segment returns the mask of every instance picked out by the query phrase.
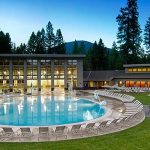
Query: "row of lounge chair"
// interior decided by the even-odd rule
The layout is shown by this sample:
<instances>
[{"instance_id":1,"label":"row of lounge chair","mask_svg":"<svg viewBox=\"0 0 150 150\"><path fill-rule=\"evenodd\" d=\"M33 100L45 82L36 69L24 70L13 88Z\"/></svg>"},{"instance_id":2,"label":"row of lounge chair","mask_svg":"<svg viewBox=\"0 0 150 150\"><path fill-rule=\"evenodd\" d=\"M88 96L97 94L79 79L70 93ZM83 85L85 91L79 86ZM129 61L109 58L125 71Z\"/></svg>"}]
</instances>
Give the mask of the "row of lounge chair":
<instances>
[{"instance_id":1,"label":"row of lounge chair","mask_svg":"<svg viewBox=\"0 0 150 150\"><path fill-rule=\"evenodd\" d=\"M108 91L103 90L103 91L100 90L95 92L101 96L104 96L117 99L120 100L122 100L124 102L132 102L135 98L132 96L124 94L118 93L116 93Z\"/></svg>"},{"instance_id":2,"label":"row of lounge chair","mask_svg":"<svg viewBox=\"0 0 150 150\"><path fill-rule=\"evenodd\" d=\"M15 132L14 132L12 128L8 127L2 127L2 131L0 133L0 139L1 141L5 141L9 140L9 142L11 138L18 138L20 142L23 138L27 138L28 139L33 137L37 137L38 141L40 141L42 137L43 138L47 138L47 140L51 140L49 139L53 136L55 139L56 140L59 138L67 139L68 136L71 136L73 139L75 136L79 136L82 137L91 134L97 135L100 133L113 131L114 129L115 128L120 129L125 126L126 126L126 124L130 118L131 117L125 115L123 116L122 116L117 119L110 120L106 120L101 122L91 122L86 124L76 124L71 126L73 127L69 128L66 126L57 126L55 129L55 130L51 127L40 127L38 128L38 132L37 134L32 131L31 130L31 129L27 127L21 128Z\"/></svg>"}]
</instances>

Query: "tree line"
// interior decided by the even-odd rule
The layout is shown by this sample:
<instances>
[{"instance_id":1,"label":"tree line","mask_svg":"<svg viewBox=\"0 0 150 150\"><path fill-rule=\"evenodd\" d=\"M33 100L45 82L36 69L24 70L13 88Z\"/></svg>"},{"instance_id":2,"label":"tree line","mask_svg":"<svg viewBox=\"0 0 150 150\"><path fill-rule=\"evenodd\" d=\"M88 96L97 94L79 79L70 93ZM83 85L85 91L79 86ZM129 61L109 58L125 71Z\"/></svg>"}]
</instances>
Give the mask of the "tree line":
<instances>
[{"instance_id":1,"label":"tree line","mask_svg":"<svg viewBox=\"0 0 150 150\"><path fill-rule=\"evenodd\" d=\"M126 6L121 8L120 12L116 18L118 25L117 39L116 42L113 42L111 49L108 49L103 42L104 41L100 38L98 42L94 42L93 46L87 50L86 49L83 41L79 46L77 41L75 39L73 47L72 54L85 54L86 56L84 60L84 70L91 70L122 69L123 64L138 63L150 63L150 17L148 18L143 31L140 27L139 20L139 14L138 9L137 0L127 0ZM66 49L65 44L61 30L62 29L57 29L55 34L51 21L49 21L45 29L43 28L36 33L32 32L27 44L21 43L21 45L17 47L11 41L9 33L5 33L2 31L0 31L0 53L6 53L29 54L66 54ZM145 46L145 50L143 46Z\"/></svg>"},{"instance_id":2,"label":"tree line","mask_svg":"<svg viewBox=\"0 0 150 150\"><path fill-rule=\"evenodd\" d=\"M10 39L9 33L4 34L4 32L2 31L0 31L0 53L8 53L25 54L65 54L66 50L65 48L65 44L63 39L63 35L62 34L61 29L57 29L55 34L54 31L54 30L52 25L50 21L49 21L47 25L46 24L46 29L42 28L42 29L37 31L37 33L33 32L32 32L30 36L27 44L23 43L19 44L21 45L16 47L14 43L11 42L11 37Z\"/></svg>"}]
</instances>

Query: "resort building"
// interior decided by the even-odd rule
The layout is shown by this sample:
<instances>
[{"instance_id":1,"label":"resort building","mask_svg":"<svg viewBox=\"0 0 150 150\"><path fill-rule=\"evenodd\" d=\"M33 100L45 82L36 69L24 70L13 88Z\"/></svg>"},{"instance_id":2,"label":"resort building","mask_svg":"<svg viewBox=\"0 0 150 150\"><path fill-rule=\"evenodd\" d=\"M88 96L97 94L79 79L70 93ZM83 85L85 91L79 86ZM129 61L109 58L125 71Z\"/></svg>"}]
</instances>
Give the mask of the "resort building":
<instances>
[{"instance_id":1,"label":"resort building","mask_svg":"<svg viewBox=\"0 0 150 150\"><path fill-rule=\"evenodd\" d=\"M22 91L29 92L33 89L34 90L40 91L44 89L50 90L54 91L52 90L59 88L64 89L68 89L71 84L74 84L72 85L73 87L82 88L83 86L83 61L84 55L78 55L48 54L0 54L0 91L7 90L11 92L16 90L16 91L20 90Z\"/></svg>"},{"instance_id":2,"label":"resort building","mask_svg":"<svg viewBox=\"0 0 150 150\"><path fill-rule=\"evenodd\" d=\"M119 87L146 87L150 88L150 64L127 64L122 66L126 69L122 70L113 70L105 71L84 71L84 87L97 88L99 88L103 86L113 86L115 85Z\"/></svg>"},{"instance_id":3,"label":"resort building","mask_svg":"<svg viewBox=\"0 0 150 150\"><path fill-rule=\"evenodd\" d=\"M0 92L4 91L17 92L30 92L34 90L37 91L51 91L59 89L64 89L66 90L71 87L74 88L100 88L104 86L108 86L129 87L146 87L150 88L150 64L128 64L124 65L125 70L119 70L87 71L83 71L83 60L86 55L76 55L54 54L0 54Z\"/></svg>"}]
</instances>

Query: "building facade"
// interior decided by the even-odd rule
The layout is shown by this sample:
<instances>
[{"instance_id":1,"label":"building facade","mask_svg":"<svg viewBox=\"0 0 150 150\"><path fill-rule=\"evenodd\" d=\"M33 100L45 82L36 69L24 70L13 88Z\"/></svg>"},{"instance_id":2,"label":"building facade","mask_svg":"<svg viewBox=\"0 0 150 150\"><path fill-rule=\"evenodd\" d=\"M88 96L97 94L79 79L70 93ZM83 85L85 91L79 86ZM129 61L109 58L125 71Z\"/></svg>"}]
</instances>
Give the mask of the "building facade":
<instances>
[{"instance_id":1,"label":"building facade","mask_svg":"<svg viewBox=\"0 0 150 150\"><path fill-rule=\"evenodd\" d=\"M84 86L87 87L99 88L106 85L111 86L115 85L119 87L125 86L123 87L146 87L150 88L150 64L127 64L122 66L126 69L122 70L117 70L93 71L84 71Z\"/></svg>"},{"instance_id":2,"label":"building facade","mask_svg":"<svg viewBox=\"0 0 150 150\"><path fill-rule=\"evenodd\" d=\"M82 88L83 86L83 61L84 55L78 55L48 54L0 54L0 89L1 91L6 90L12 91L19 90L27 92L32 90L31 89L31 88L36 89L39 91L44 90L42 89L53 90L59 88L64 89L68 89L71 83L73 87Z\"/></svg>"}]
</instances>

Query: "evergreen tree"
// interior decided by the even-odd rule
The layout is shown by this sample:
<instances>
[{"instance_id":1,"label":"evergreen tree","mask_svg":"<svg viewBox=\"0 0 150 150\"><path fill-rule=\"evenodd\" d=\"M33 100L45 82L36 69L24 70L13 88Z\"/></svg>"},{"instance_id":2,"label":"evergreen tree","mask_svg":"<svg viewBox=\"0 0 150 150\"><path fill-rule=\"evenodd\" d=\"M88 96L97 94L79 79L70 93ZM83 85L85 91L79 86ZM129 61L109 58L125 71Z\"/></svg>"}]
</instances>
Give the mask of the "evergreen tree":
<instances>
[{"instance_id":1,"label":"evergreen tree","mask_svg":"<svg viewBox=\"0 0 150 150\"><path fill-rule=\"evenodd\" d=\"M7 54L12 53L12 44L11 39L9 33L6 33L6 34L2 31L0 31L0 53L6 53Z\"/></svg>"},{"instance_id":2,"label":"evergreen tree","mask_svg":"<svg viewBox=\"0 0 150 150\"><path fill-rule=\"evenodd\" d=\"M140 26L138 20L139 13L138 12L137 0L128 0L127 5L127 7L123 8L121 8L120 13L117 18L118 26L119 24L117 37L118 41L118 44L120 44L120 49L122 56L123 54L124 63L136 63L138 59L142 52L140 44L141 44L141 35L140 37L141 31Z\"/></svg>"},{"instance_id":3,"label":"evergreen tree","mask_svg":"<svg viewBox=\"0 0 150 150\"><path fill-rule=\"evenodd\" d=\"M16 54L23 54L27 53L26 49L27 50L26 44L22 44L21 42L20 46L17 47L15 51Z\"/></svg>"},{"instance_id":4,"label":"evergreen tree","mask_svg":"<svg viewBox=\"0 0 150 150\"><path fill-rule=\"evenodd\" d=\"M50 21L49 21L46 27L46 48L48 53L54 53L52 50L52 49L55 45L54 46L55 42L55 36L53 32L53 27Z\"/></svg>"},{"instance_id":5,"label":"evergreen tree","mask_svg":"<svg viewBox=\"0 0 150 150\"><path fill-rule=\"evenodd\" d=\"M149 55L150 53L150 17L149 17L146 23L144 31L144 44L146 47L146 51Z\"/></svg>"},{"instance_id":6,"label":"evergreen tree","mask_svg":"<svg viewBox=\"0 0 150 150\"><path fill-rule=\"evenodd\" d=\"M85 46L84 41L81 41L79 48L80 54L86 54Z\"/></svg>"},{"instance_id":7,"label":"evergreen tree","mask_svg":"<svg viewBox=\"0 0 150 150\"><path fill-rule=\"evenodd\" d=\"M123 63L121 60L120 53L118 52L118 48L116 42L113 42L111 51L109 57L109 67L111 70L122 69Z\"/></svg>"},{"instance_id":8,"label":"evergreen tree","mask_svg":"<svg viewBox=\"0 0 150 150\"><path fill-rule=\"evenodd\" d=\"M65 45L62 34L61 29L57 29L55 39L55 53L60 54L65 54L66 52Z\"/></svg>"},{"instance_id":9,"label":"evergreen tree","mask_svg":"<svg viewBox=\"0 0 150 150\"><path fill-rule=\"evenodd\" d=\"M37 38L34 32L33 31L29 39L28 44L27 53L32 54L34 54L36 52L37 42Z\"/></svg>"},{"instance_id":10,"label":"evergreen tree","mask_svg":"<svg viewBox=\"0 0 150 150\"><path fill-rule=\"evenodd\" d=\"M98 45L96 41L95 41L92 48L90 55L91 55L91 62L90 60L91 64L91 69L93 70L97 70L98 66L98 61L97 63L98 57L97 59Z\"/></svg>"},{"instance_id":11,"label":"evergreen tree","mask_svg":"<svg viewBox=\"0 0 150 150\"><path fill-rule=\"evenodd\" d=\"M98 70L102 70L107 68L107 63L109 62L105 59L107 59L107 52L106 47L105 47L103 42L101 38L100 39L98 45L98 50L97 48L96 54L97 58L96 56L97 64L97 68Z\"/></svg>"},{"instance_id":12,"label":"evergreen tree","mask_svg":"<svg viewBox=\"0 0 150 150\"><path fill-rule=\"evenodd\" d=\"M84 57L83 66L84 70L92 70L92 61L91 63L92 59L91 57L92 55L92 48L89 48L87 51L85 59Z\"/></svg>"},{"instance_id":13,"label":"evergreen tree","mask_svg":"<svg viewBox=\"0 0 150 150\"><path fill-rule=\"evenodd\" d=\"M80 53L78 43L76 40L74 42L73 49L72 53L75 54L79 54Z\"/></svg>"},{"instance_id":14,"label":"evergreen tree","mask_svg":"<svg viewBox=\"0 0 150 150\"><path fill-rule=\"evenodd\" d=\"M37 32L36 39L36 46L35 53L38 54L44 54L45 52L45 32L43 28L42 30Z\"/></svg>"}]
</instances>

